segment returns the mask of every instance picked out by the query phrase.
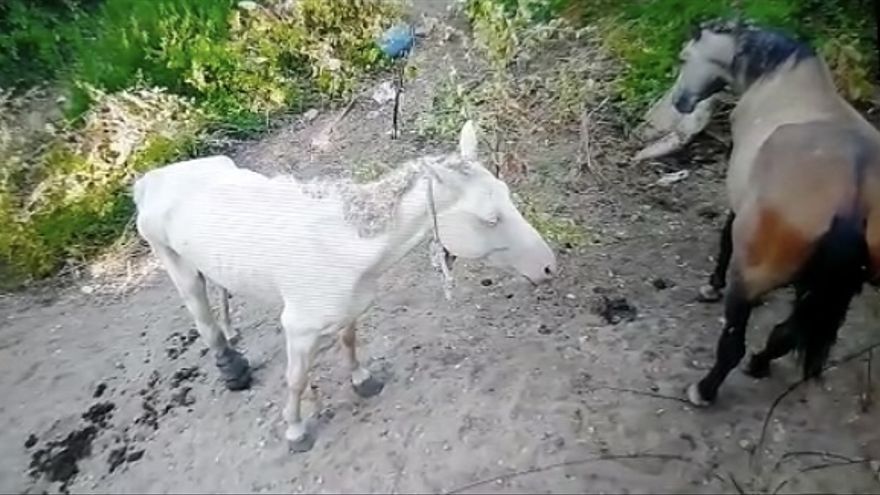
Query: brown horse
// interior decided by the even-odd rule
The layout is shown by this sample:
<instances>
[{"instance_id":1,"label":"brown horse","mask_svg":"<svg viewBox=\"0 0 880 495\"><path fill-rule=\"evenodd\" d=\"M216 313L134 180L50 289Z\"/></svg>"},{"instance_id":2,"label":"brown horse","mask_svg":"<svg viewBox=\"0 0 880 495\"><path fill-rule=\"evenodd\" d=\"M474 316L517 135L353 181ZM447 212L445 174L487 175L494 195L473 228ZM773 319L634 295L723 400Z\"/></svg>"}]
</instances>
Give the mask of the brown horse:
<instances>
[{"instance_id":1,"label":"brown horse","mask_svg":"<svg viewBox=\"0 0 880 495\"><path fill-rule=\"evenodd\" d=\"M700 407L715 400L720 385L745 354L745 335L750 313L760 297L781 286L794 284L796 295L791 316L773 329L763 350L752 356L746 372L755 378L769 375L771 361L796 349L801 358L804 379L820 376L852 300L866 282L876 284L880 270L880 133L838 94L826 63L807 45L781 33L741 23L715 21L702 25L681 52L682 64L679 88L673 100L678 112L691 113L699 102L729 86L740 98L731 116L733 143L727 178L730 212L722 230L720 252L708 285L700 290L701 300L719 300L730 277L725 296L725 324L718 343L715 365L701 381L688 387L688 400Z\"/></svg>"}]
</instances>

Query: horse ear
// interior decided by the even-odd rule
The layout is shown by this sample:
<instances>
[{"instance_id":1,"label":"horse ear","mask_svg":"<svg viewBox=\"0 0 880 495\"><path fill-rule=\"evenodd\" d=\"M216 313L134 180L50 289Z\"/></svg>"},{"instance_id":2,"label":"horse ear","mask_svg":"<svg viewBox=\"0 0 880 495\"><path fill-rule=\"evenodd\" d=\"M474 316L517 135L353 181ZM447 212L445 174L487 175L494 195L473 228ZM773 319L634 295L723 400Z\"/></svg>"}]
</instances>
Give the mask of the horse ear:
<instances>
[{"instance_id":1,"label":"horse ear","mask_svg":"<svg viewBox=\"0 0 880 495\"><path fill-rule=\"evenodd\" d=\"M467 160L477 160L478 142L475 126L472 120L468 120L463 126L460 133L460 153L462 157Z\"/></svg>"}]
</instances>

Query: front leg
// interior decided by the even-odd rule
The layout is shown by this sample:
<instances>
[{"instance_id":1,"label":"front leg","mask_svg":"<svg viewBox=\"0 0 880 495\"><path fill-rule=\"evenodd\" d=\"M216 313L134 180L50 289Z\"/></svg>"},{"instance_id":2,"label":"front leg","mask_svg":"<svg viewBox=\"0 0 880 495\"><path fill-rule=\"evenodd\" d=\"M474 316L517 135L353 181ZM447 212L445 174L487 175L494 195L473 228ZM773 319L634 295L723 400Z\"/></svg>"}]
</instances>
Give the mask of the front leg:
<instances>
[{"instance_id":1,"label":"front leg","mask_svg":"<svg viewBox=\"0 0 880 495\"><path fill-rule=\"evenodd\" d=\"M342 345L347 366L351 374L351 381L353 388L358 395L364 398L368 398L379 394L384 387L384 383L372 376L369 370L361 365L356 355L356 328L354 323L345 327L340 334L340 341Z\"/></svg>"},{"instance_id":2,"label":"front leg","mask_svg":"<svg viewBox=\"0 0 880 495\"><path fill-rule=\"evenodd\" d=\"M240 337L239 332L232 327L231 323L229 303L230 295L226 289L221 287L220 290L220 303L221 329L228 342L233 345L237 343Z\"/></svg>"},{"instance_id":3,"label":"front leg","mask_svg":"<svg viewBox=\"0 0 880 495\"><path fill-rule=\"evenodd\" d=\"M702 302L716 302L722 299L722 292L726 284L726 277L732 254L732 227L735 217L734 211L730 211L727 216L721 231L719 247L719 252L716 261L716 265L707 285L702 286L699 290L698 300Z\"/></svg>"},{"instance_id":4,"label":"front leg","mask_svg":"<svg viewBox=\"0 0 880 495\"><path fill-rule=\"evenodd\" d=\"M286 375L288 387L288 400L283 412L287 427L285 434L291 453L297 453L306 452L312 448L315 440L302 416L302 397L308 383L308 377L316 344L321 331L320 327L302 325L297 322L293 312L286 309L282 315L282 325L285 331L288 363Z\"/></svg>"}]
</instances>

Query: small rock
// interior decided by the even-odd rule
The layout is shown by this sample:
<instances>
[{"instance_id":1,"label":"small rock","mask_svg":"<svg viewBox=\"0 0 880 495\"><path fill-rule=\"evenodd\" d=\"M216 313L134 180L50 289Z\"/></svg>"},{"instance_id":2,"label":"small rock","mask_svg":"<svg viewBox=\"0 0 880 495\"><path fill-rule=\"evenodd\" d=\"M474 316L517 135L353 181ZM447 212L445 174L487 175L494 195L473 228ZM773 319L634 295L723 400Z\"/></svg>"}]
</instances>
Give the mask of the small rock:
<instances>
[{"instance_id":1,"label":"small rock","mask_svg":"<svg viewBox=\"0 0 880 495\"><path fill-rule=\"evenodd\" d=\"M681 171L665 174L656 181L656 185L663 186L669 186L685 179L689 176L689 170L679 170Z\"/></svg>"},{"instance_id":2,"label":"small rock","mask_svg":"<svg viewBox=\"0 0 880 495\"><path fill-rule=\"evenodd\" d=\"M312 108L307 111L303 114L303 118L306 122L310 122L317 118L320 112L316 109Z\"/></svg>"},{"instance_id":3,"label":"small rock","mask_svg":"<svg viewBox=\"0 0 880 495\"><path fill-rule=\"evenodd\" d=\"M238 7L244 10L251 11L255 10L260 6L257 2L249 0L244 0L237 3Z\"/></svg>"},{"instance_id":4,"label":"small rock","mask_svg":"<svg viewBox=\"0 0 880 495\"><path fill-rule=\"evenodd\" d=\"M747 439L741 439L738 443L739 446L744 450L751 450L752 446L752 442Z\"/></svg>"},{"instance_id":5,"label":"small rock","mask_svg":"<svg viewBox=\"0 0 880 495\"><path fill-rule=\"evenodd\" d=\"M489 278L485 278L480 281L482 286L487 287L493 285L493 280Z\"/></svg>"},{"instance_id":6,"label":"small rock","mask_svg":"<svg viewBox=\"0 0 880 495\"><path fill-rule=\"evenodd\" d=\"M372 99L377 103L381 105L393 100L394 100L395 96L395 91L393 86L390 81L385 81L378 86L374 91L372 95Z\"/></svg>"},{"instance_id":7,"label":"small rock","mask_svg":"<svg viewBox=\"0 0 880 495\"><path fill-rule=\"evenodd\" d=\"M93 286L87 286L82 286L81 288L81 292L85 294L89 295L94 293L95 289Z\"/></svg>"}]
</instances>

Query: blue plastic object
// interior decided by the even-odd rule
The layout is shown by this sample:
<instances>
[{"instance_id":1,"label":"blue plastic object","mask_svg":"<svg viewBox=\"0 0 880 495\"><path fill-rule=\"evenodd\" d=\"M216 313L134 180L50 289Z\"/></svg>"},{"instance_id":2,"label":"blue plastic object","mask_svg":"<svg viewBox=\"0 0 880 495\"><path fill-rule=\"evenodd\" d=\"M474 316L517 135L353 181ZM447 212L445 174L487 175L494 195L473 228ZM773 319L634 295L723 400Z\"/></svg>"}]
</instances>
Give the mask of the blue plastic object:
<instances>
[{"instance_id":1,"label":"blue plastic object","mask_svg":"<svg viewBox=\"0 0 880 495\"><path fill-rule=\"evenodd\" d=\"M397 24L384 32L378 43L380 50L387 56L393 59L398 59L406 56L412 48L415 40L414 31L412 27L406 24Z\"/></svg>"}]
</instances>

